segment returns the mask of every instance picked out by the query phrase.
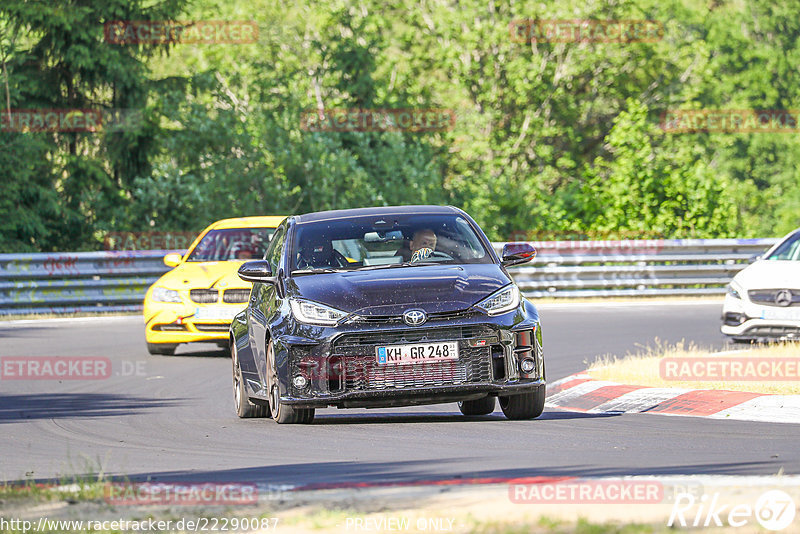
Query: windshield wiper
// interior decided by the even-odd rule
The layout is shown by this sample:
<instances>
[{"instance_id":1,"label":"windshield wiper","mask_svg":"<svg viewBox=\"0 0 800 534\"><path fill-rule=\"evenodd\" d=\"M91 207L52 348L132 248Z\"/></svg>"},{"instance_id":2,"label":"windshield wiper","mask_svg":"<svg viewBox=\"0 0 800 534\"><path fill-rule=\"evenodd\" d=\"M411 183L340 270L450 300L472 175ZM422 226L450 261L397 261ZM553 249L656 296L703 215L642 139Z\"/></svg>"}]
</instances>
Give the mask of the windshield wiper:
<instances>
[{"instance_id":1,"label":"windshield wiper","mask_svg":"<svg viewBox=\"0 0 800 534\"><path fill-rule=\"evenodd\" d=\"M292 276L297 274L301 275L308 274L312 274L335 273L346 272L346 269L321 268L316 268L312 269L307 269L295 270L291 272Z\"/></svg>"},{"instance_id":2,"label":"windshield wiper","mask_svg":"<svg viewBox=\"0 0 800 534\"><path fill-rule=\"evenodd\" d=\"M367 266L356 269L357 271L370 270L384 269L388 268L409 267L427 266L436 265L441 265L441 262L403 262L399 263L385 264L379 265Z\"/></svg>"}]
</instances>

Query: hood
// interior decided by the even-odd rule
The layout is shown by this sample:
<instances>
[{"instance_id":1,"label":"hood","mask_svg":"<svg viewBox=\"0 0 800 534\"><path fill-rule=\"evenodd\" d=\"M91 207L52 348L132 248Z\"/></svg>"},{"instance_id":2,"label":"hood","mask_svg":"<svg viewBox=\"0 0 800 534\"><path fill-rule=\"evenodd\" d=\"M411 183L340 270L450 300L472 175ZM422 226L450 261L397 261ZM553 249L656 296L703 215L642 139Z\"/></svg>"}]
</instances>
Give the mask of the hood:
<instances>
[{"instance_id":1,"label":"hood","mask_svg":"<svg viewBox=\"0 0 800 534\"><path fill-rule=\"evenodd\" d=\"M800 262L796 261L766 260L759 260L744 269L734 277L734 280L747 290L754 289L777 289L781 288L800 289Z\"/></svg>"},{"instance_id":2,"label":"hood","mask_svg":"<svg viewBox=\"0 0 800 534\"><path fill-rule=\"evenodd\" d=\"M439 265L319 274L295 276L289 279L287 289L290 296L300 297L336 308L346 312L369 316L399 315L409 308L418 308L430 313L447 313L466 309L512 281L497 264L470 264L466 265Z\"/></svg>"},{"instance_id":3,"label":"hood","mask_svg":"<svg viewBox=\"0 0 800 534\"><path fill-rule=\"evenodd\" d=\"M218 262L185 262L162 276L155 285L178 290L186 289L215 287L220 289L243 288L250 288L251 284L240 279L236 272L243 262L229 261L222 261Z\"/></svg>"}]
</instances>

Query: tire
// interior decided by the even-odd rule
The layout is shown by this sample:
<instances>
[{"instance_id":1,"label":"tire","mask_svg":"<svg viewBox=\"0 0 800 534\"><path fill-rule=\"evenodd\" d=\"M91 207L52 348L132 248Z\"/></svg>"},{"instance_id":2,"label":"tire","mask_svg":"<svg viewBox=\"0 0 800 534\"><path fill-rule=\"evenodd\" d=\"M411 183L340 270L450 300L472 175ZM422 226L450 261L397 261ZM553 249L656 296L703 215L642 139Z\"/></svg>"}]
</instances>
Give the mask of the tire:
<instances>
[{"instance_id":1,"label":"tire","mask_svg":"<svg viewBox=\"0 0 800 534\"><path fill-rule=\"evenodd\" d=\"M150 355L174 355L175 351L177 347L177 344L153 343L147 343L147 349Z\"/></svg>"},{"instance_id":2,"label":"tire","mask_svg":"<svg viewBox=\"0 0 800 534\"><path fill-rule=\"evenodd\" d=\"M253 404L249 399L246 393L246 388L238 359L238 355L234 345L232 343L231 351L233 382L234 405L238 418L262 418L268 416L268 406Z\"/></svg>"},{"instance_id":3,"label":"tire","mask_svg":"<svg viewBox=\"0 0 800 534\"><path fill-rule=\"evenodd\" d=\"M315 408L296 408L282 403L280 397L277 373L273 345L270 339L267 348L267 359L268 385L270 397L269 407L271 416L276 423L281 424L308 424L313 421L315 414Z\"/></svg>"},{"instance_id":4,"label":"tire","mask_svg":"<svg viewBox=\"0 0 800 534\"><path fill-rule=\"evenodd\" d=\"M218 345L219 349L223 352L224 356L224 357L228 358L232 357L232 354L230 348L230 344L228 343L219 343Z\"/></svg>"},{"instance_id":5,"label":"tire","mask_svg":"<svg viewBox=\"0 0 800 534\"><path fill-rule=\"evenodd\" d=\"M511 420L524 420L533 419L541 415L544 408L546 393L546 389L545 385L540 385L536 392L510 396L506 397L499 397L499 404L505 416Z\"/></svg>"},{"instance_id":6,"label":"tire","mask_svg":"<svg viewBox=\"0 0 800 534\"><path fill-rule=\"evenodd\" d=\"M496 406L495 397L488 396L480 399L458 402L459 409L463 415L468 416L488 415L494 411Z\"/></svg>"}]
</instances>

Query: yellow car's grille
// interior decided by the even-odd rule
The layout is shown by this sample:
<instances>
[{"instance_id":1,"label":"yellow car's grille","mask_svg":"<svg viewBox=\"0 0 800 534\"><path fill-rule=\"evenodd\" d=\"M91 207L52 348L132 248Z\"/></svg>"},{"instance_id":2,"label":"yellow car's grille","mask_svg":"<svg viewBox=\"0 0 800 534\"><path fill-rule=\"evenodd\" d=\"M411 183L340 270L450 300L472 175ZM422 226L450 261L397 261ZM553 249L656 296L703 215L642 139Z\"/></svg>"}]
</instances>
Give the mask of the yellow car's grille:
<instances>
[{"instance_id":1,"label":"yellow car's grille","mask_svg":"<svg viewBox=\"0 0 800 534\"><path fill-rule=\"evenodd\" d=\"M228 324L201 323L194 323L194 327L198 330L204 332L227 332L229 328Z\"/></svg>"},{"instance_id":2,"label":"yellow car's grille","mask_svg":"<svg viewBox=\"0 0 800 534\"><path fill-rule=\"evenodd\" d=\"M191 300L197 303L216 303L219 298L219 294L217 290L211 289L195 289L190 291L190 296Z\"/></svg>"}]
</instances>

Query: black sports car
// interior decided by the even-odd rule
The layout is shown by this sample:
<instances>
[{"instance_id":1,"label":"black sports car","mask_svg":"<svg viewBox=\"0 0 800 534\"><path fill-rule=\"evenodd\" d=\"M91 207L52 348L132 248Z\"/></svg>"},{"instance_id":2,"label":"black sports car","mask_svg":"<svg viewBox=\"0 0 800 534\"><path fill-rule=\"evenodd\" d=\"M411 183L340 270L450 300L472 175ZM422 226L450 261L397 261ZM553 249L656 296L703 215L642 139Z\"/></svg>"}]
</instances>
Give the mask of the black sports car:
<instances>
[{"instance_id":1,"label":"black sports car","mask_svg":"<svg viewBox=\"0 0 800 534\"><path fill-rule=\"evenodd\" d=\"M310 423L317 407L387 407L456 402L464 415L481 415L493 412L497 396L503 413L510 419L530 419L541 415L545 398L545 375L539 317L536 308L521 296L505 267L532 260L536 251L528 244L506 244L500 260L483 232L467 214L454 207L408 206L329 211L289 217L277 229L263 260L245 262L238 271L241 278L253 284L248 306L234 318L230 330L235 402L238 417L271 417L279 423Z\"/></svg>"}]
</instances>

